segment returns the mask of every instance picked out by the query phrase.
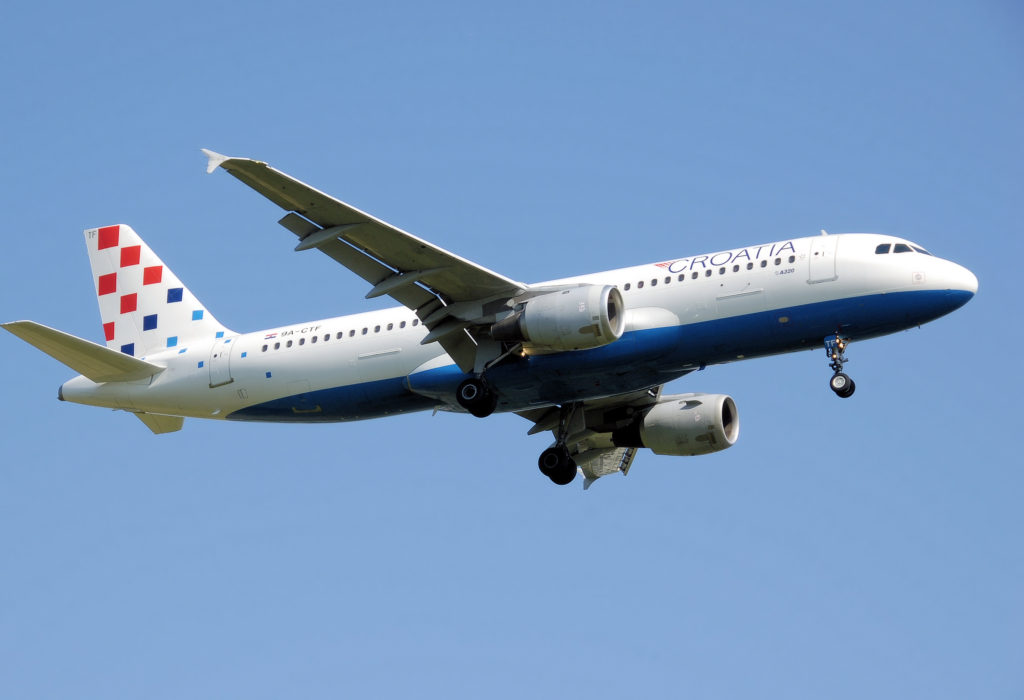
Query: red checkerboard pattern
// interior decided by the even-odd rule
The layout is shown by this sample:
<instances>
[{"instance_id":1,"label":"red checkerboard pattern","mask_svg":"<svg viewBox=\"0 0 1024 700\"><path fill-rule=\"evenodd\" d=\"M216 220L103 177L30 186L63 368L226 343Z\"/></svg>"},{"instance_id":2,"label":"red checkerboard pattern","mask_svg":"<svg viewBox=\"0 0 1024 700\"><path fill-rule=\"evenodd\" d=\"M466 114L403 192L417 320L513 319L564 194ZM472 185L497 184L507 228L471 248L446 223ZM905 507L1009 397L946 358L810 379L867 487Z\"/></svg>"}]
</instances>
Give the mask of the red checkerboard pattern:
<instances>
[{"instance_id":1,"label":"red checkerboard pattern","mask_svg":"<svg viewBox=\"0 0 1024 700\"><path fill-rule=\"evenodd\" d=\"M116 291L116 287L117 273L109 273L98 277L98 295L101 296L112 293Z\"/></svg>"},{"instance_id":2,"label":"red checkerboard pattern","mask_svg":"<svg viewBox=\"0 0 1024 700\"><path fill-rule=\"evenodd\" d=\"M226 331L202 306L136 233L129 226L109 226L85 231L102 321L103 335L109 348L130 354L142 356L175 348L175 352L184 352L189 341L212 339Z\"/></svg>"},{"instance_id":3,"label":"red checkerboard pattern","mask_svg":"<svg viewBox=\"0 0 1024 700\"><path fill-rule=\"evenodd\" d=\"M122 248L120 258L120 267L126 267L139 264L141 247L137 245Z\"/></svg>"}]
</instances>

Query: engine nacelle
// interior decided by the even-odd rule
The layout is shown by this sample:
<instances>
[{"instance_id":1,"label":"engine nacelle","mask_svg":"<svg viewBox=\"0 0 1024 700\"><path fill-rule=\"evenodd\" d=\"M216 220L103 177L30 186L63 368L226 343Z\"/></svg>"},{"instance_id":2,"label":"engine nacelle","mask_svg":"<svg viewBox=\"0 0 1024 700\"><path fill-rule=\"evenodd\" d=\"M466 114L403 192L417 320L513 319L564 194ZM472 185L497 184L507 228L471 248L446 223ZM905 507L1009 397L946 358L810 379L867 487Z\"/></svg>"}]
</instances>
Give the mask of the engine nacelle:
<instances>
[{"instance_id":1,"label":"engine nacelle","mask_svg":"<svg viewBox=\"0 0 1024 700\"><path fill-rule=\"evenodd\" d=\"M603 346L621 337L625 323L624 305L620 291L614 286L585 285L539 295L519 304L512 315L491 326L491 335L495 340L517 342L546 350L578 350Z\"/></svg>"},{"instance_id":2,"label":"engine nacelle","mask_svg":"<svg viewBox=\"0 0 1024 700\"><path fill-rule=\"evenodd\" d=\"M699 394L665 395L659 402L629 427L614 431L612 435L613 443L620 447L647 447L657 454L681 456L694 456L719 451L732 446L739 437L739 420L736 405L732 398L726 395Z\"/></svg>"}]
</instances>

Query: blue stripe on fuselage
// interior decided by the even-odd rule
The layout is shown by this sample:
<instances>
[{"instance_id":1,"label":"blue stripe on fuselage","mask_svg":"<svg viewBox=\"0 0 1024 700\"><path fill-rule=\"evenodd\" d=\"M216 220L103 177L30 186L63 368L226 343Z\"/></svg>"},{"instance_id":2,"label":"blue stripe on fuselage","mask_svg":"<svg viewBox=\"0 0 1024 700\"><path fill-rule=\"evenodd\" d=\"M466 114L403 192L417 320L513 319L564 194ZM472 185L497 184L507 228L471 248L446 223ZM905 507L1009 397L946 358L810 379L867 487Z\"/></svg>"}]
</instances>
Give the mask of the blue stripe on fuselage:
<instances>
[{"instance_id":1,"label":"blue stripe on fuselage","mask_svg":"<svg viewBox=\"0 0 1024 700\"><path fill-rule=\"evenodd\" d=\"M959 308L973 296L969 292L946 290L901 292L840 299L682 325L628 332L612 344L588 350L533 356L502 364L488 371L487 379L502 396L498 410L509 411L547 403L555 404L634 391L668 382L701 366L821 346L824 337L838 330L856 340L871 338L920 325ZM228 419L291 422L328 422L365 419L429 409L440 402L422 394L453 397L457 385L468 376L452 364L413 375L301 393L248 407L230 414Z\"/></svg>"}]
</instances>

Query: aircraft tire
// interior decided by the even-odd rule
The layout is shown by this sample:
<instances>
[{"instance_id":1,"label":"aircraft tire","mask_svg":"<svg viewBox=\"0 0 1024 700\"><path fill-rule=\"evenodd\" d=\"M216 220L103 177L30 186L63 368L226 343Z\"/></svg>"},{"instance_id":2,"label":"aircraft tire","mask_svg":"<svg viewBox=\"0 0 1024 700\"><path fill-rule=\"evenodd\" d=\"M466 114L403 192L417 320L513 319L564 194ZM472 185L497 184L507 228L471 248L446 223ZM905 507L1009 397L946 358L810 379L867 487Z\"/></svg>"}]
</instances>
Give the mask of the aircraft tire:
<instances>
[{"instance_id":1,"label":"aircraft tire","mask_svg":"<svg viewBox=\"0 0 1024 700\"><path fill-rule=\"evenodd\" d=\"M562 486L570 484L575 478L577 474L577 466L574 460L567 458L565 462L559 466L557 470L549 477L554 484Z\"/></svg>"},{"instance_id":2,"label":"aircraft tire","mask_svg":"<svg viewBox=\"0 0 1024 700\"><path fill-rule=\"evenodd\" d=\"M841 372L836 372L830 380L829 385L832 391L841 397L845 397L844 394L848 396L847 392L853 393L849 390L852 383L852 381L849 376Z\"/></svg>"},{"instance_id":3,"label":"aircraft tire","mask_svg":"<svg viewBox=\"0 0 1024 700\"><path fill-rule=\"evenodd\" d=\"M540 471L554 483L558 485L566 485L574 481L577 471L577 465L570 457L567 449L563 446L554 446L541 453L538 463Z\"/></svg>"},{"instance_id":4,"label":"aircraft tire","mask_svg":"<svg viewBox=\"0 0 1024 700\"><path fill-rule=\"evenodd\" d=\"M543 451L538 460L538 465L541 472L545 476L549 478L556 472L565 459L569 459L564 447L552 447Z\"/></svg>"},{"instance_id":5,"label":"aircraft tire","mask_svg":"<svg viewBox=\"0 0 1024 700\"><path fill-rule=\"evenodd\" d=\"M456 396L457 402L472 415L481 418L489 416L495 409L497 405L497 395L486 386L479 378L469 378L462 382L457 389Z\"/></svg>"}]
</instances>

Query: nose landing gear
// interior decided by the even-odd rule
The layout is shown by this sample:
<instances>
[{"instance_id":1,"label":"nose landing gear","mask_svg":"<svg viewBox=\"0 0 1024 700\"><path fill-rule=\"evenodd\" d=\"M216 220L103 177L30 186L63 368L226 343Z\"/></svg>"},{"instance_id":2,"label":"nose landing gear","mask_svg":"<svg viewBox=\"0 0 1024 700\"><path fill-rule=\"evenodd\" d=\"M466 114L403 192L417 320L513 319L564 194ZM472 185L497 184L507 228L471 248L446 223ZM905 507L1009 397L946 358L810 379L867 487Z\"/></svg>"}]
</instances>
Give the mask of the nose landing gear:
<instances>
[{"instance_id":1,"label":"nose landing gear","mask_svg":"<svg viewBox=\"0 0 1024 700\"><path fill-rule=\"evenodd\" d=\"M837 333L824 339L826 352L830 360L830 367L834 373L829 382L829 386L834 393L841 398L848 398L853 395L856 387L855 383L848 375L843 372L843 367L848 360L844 352L849 342L849 338L843 338Z\"/></svg>"}]
</instances>

